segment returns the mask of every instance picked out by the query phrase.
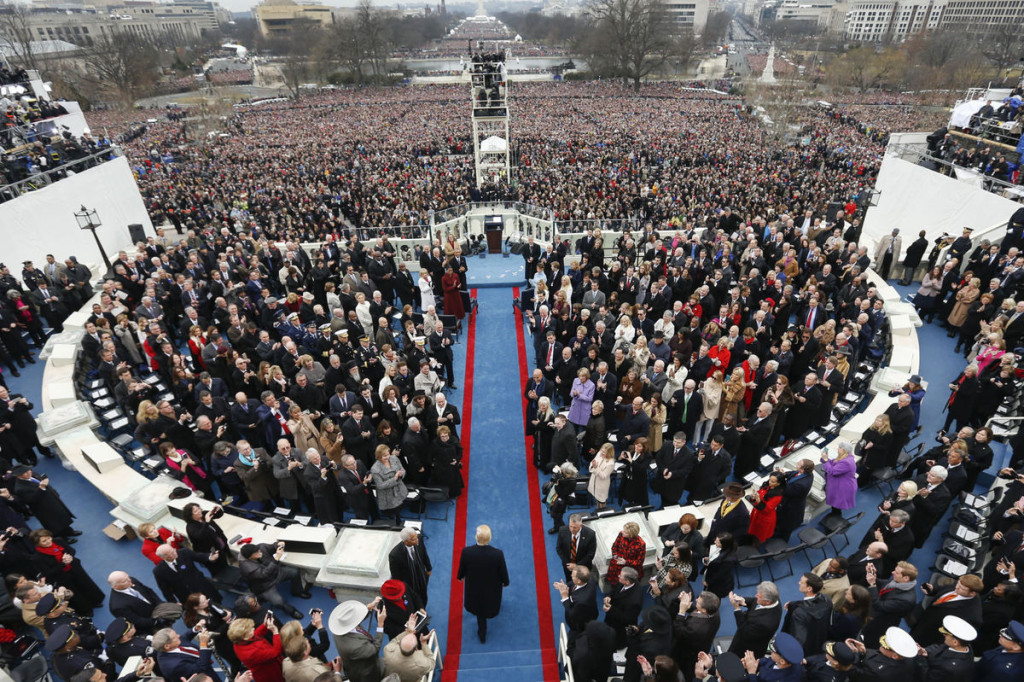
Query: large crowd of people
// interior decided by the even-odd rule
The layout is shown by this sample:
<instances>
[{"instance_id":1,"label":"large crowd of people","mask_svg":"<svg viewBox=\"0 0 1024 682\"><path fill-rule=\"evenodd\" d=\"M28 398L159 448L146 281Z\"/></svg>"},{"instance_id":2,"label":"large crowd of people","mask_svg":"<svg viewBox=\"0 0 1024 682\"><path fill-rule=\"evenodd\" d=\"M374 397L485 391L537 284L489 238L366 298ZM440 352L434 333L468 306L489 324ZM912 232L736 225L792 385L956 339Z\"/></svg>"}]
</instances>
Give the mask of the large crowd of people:
<instances>
[{"instance_id":1,"label":"large crowd of people","mask_svg":"<svg viewBox=\"0 0 1024 682\"><path fill-rule=\"evenodd\" d=\"M752 680L899 679L915 666L950 679L1012 679L1021 674L1020 644L1012 640L1023 609L1015 577L1024 546L997 523L986 529L997 549L983 576L969 574L943 587L920 581L910 554L924 545L949 508L994 462L989 419L1018 386L1024 316L1023 208L999 245L973 244L968 229L961 238L930 244L922 235L905 250L898 228L878 242L873 253L859 245L852 205L830 217L822 204L762 223L750 212L726 210L702 232L685 225L624 234L608 245L599 230L545 250L529 241L521 252L532 285L520 301L533 342L535 368L524 393L537 467L553 472L547 498L566 579L555 584L564 608L576 678L604 680L616 649L625 648L625 680L648 679L644 662L659 661L652 679L701 679L710 661L702 662L721 624L719 611L727 599L736 612L735 658L724 662ZM835 455L801 460L794 470L773 469L758 487L747 489L750 473L761 471L763 454L825 428L862 361L885 355L886 310L877 290L865 281L866 269L912 280L930 245L935 267L925 278L915 303L925 318L943 322L970 363L949 387L947 419L935 445L907 464L899 458L919 430L924 378L917 374L890 392L895 401L855 443L835 442ZM754 597L738 597L733 572L745 549L786 548L804 519L815 468L820 468L830 517L855 509L859 491L873 484L877 472L896 469L907 478L879 507L877 521L851 555L828 557L799 580L804 598L779 608L778 586L762 582ZM611 548L607 572L598 576L592 534L577 514L563 518L583 479L597 509L721 502L703 532L689 513L663 535L665 550L652 577L646 576L647 546L636 523L627 522ZM1012 481L993 516L1016 530L1024 497L1024 437L1013 438L1011 465L999 473ZM749 646L746 624L756 609L776 610L758 647ZM645 582L655 602L642 609ZM782 625L770 651L767 640ZM898 629L905 616L911 633Z\"/></svg>"},{"instance_id":2,"label":"large crowd of people","mask_svg":"<svg viewBox=\"0 0 1024 682\"><path fill-rule=\"evenodd\" d=\"M615 84L516 88L519 179L510 196L578 220L634 216L641 227L609 244L599 229L543 248L529 239L520 250L530 287L519 302L533 343L525 413L537 467L553 474L546 493L564 575L554 586L564 609L575 679L605 679L624 647L626 680L897 680L920 668L943 679L1017 680L1024 665L1024 631L1016 573L1024 559L1019 520L1024 503L1024 443L1015 438L1008 485L988 528L998 556L983 571L945 586L926 583L910 560L955 500L994 460L987 420L1017 383L1015 349L1024 329L1024 210L996 250L957 239L926 274L916 301L923 314L947 323L972 360L950 390L949 422L937 445L905 469L906 481L879 506L879 519L851 555L830 557L798 579L802 599L780 604L779 585L763 581L749 597L737 594L733 569L743 549L791 539L803 523L813 471L821 465L831 516L847 513L875 471L893 466L919 427L922 376L892 390L895 401L857 443L837 442L837 456L769 472L762 486L747 488L764 452L825 426L860 362L885 355L886 306L864 276L868 268L912 278L929 245L890 235L871 254L861 242L857 199L877 171L882 143L870 121L807 112L808 146L781 147L737 99L689 96L670 85L654 85L637 97ZM444 392L458 382L452 350L459 321L471 313L462 243L442 236L421 252L415 276L386 236L360 242L350 228L412 224L469 196L465 91L430 88L331 92L299 100L238 109L228 137L187 144L176 121L152 124L124 143L152 214L175 225L117 255L85 327L81 357L130 418L136 442L188 488L223 507L286 508L331 523L353 518L402 520L411 488L431 486L457 497L465 486L459 411ZM15 610L3 624L41 628L56 672L65 680L98 682L136 653L147 657L134 676L251 675L256 682L327 682L342 670L351 680L418 679L429 664L430 635L421 628L432 564L422 537L407 528L389 558L391 577L370 603L344 602L332 614L303 617L283 593L302 598L310 587L275 545L242 545L237 569L251 593L225 605L217 582L230 565L227 542L213 511L189 505L185 537L149 525L138 528L153 577L111 573L107 596L75 554L74 511L33 467L52 452L39 443L27 400L0 388L0 451L10 464L0 507L5 527L0 554ZM15 374L68 315L95 295L80 264L48 257L41 267L26 263L19 279L0 267L0 362ZM637 524L624 524L605 575L596 575L594 533L569 509L583 471L595 506L669 505L722 498L703 530L691 514L666 532L654 575L645 576L646 547ZM471 601L482 642L508 577L483 525L457 573L489 582ZM728 652L710 657L726 600L738 625ZM116 618L100 634L88 617L106 598ZM148 376L154 373L174 399L160 399ZM331 631L339 659L326 661ZM376 633L362 628L375 612Z\"/></svg>"},{"instance_id":3,"label":"large crowd of people","mask_svg":"<svg viewBox=\"0 0 1024 682\"><path fill-rule=\"evenodd\" d=\"M702 227L726 206L746 215L775 220L784 205L790 209L856 199L870 184L884 152L879 140L856 124L811 110L802 122L811 144L782 147L738 98L687 89L669 83L649 84L639 95L619 83L518 83L510 110L517 183L503 188L502 197L551 209L559 221L640 217L658 222L673 218ZM127 154L141 166L139 184L155 222L168 220L183 229L200 229L210 222L243 226L259 225L270 237L290 230L313 242L348 227L372 228L429 224L429 214L473 199L472 142L466 116L470 105L465 87L427 86L414 88L330 91L307 97L238 109L224 136L183 145L178 123L150 124L149 133L125 145ZM150 163L152 148L172 153L173 163ZM257 171L274 173L275 186L264 186ZM110 116L102 116L93 127L108 123Z\"/></svg>"}]
</instances>

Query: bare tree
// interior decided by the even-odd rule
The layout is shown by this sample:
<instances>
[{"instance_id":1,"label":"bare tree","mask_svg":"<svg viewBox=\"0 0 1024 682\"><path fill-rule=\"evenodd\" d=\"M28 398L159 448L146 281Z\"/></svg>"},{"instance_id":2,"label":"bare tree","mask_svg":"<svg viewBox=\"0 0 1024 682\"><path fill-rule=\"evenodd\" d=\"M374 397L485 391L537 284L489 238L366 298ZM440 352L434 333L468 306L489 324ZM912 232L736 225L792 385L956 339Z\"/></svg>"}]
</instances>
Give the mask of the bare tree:
<instances>
[{"instance_id":1,"label":"bare tree","mask_svg":"<svg viewBox=\"0 0 1024 682\"><path fill-rule=\"evenodd\" d=\"M370 66L375 81L380 84L387 78L387 60L391 43L390 33L384 15L380 12L373 9L371 0L361 0L358 8L357 19L365 51L365 57Z\"/></svg>"},{"instance_id":2,"label":"bare tree","mask_svg":"<svg viewBox=\"0 0 1024 682\"><path fill-rule=\"evenodd\" d=\"M6 55L9 59L13 56L16 63L27 69L39 69L38 60L33 47L33 38L29 24L29 5L21 4L8 0L4 0L0 5L0 37L10 44L13 55Z\"/></svg>"},{"instance_id":3,"label":"bare tree","mask_svg":"<svg viewBox=\"0 0 1024 682\"><path fill-rule=\"evenodd\" d=\"M114 95L124 104L129 107L153 85L157 76L159 56L157 50L151 42L141 37L126 31L119 31L95 37L93 45L84 53L88 72L87 79L92 81L99 90Z\"/></svg>"},{"instance_id":4,"label":"bare tree","mask_svg":"<svg viewBox=\"0 0 1024 682\"><path fill-rule=\"evenodd\" d=\"M1012 66L1021 62L1024 54L1024 43L1019 26L1011 24L1000 24L988 32L981 44L982 53L991 63L997 67L1001 74Z\"/></svg>"},{"instance_id":5,"label":"bare tree","mask_svg":"<svg viewBox=\"0 0 1024 682\"><path fill-rule=\"evenodd\" d=\"M658 0L599 0L590 7L591 23L579 44L579 48L596 73L622 79L633 84L634 88L638 90L643 79L660 68L672 53L673 24L664 4Z\"/></svg>"}]
</instances>

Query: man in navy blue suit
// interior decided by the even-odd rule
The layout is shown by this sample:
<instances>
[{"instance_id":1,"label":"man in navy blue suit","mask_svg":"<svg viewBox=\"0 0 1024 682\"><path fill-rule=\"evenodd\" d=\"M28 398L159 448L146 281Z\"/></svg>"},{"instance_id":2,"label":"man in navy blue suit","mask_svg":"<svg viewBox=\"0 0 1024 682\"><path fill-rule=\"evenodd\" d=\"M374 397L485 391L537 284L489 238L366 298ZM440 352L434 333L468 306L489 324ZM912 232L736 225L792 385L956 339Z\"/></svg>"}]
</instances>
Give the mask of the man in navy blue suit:
<instances>
[{"instance_id":1,"label":"man in navy blue suit","mask_svg":"<svg viewBox=\"0 0 1024 682\"><path fill-rule=\"evenodd\" d=\"M774 536L787 541L794 530L803 524L807 497L811 489L813 482L814 463L807 459L803 459L798 462L798 467L797 471L785 472L787 482L783 495L783 499L778 509L776 525Z\"/></svg>"},{"instance_id":2,"label":"man in navy blue suit","mask_svg":"<svg viewBox=\"0 0 1024 682\"><path fill-rule=\"evenodd\" d=\"M287 424L287 416L291 404L286 401L279 401L271 391L264 391L260 397L262 404L258 409L257 413L263 425L263 435L267 451L276 455L276 444L282 438L286 439L294 445L294 440Z\"/></svg>"},{"instance_id":3,"label":"man in navy blue suit","mask_svg":"<svg viewBox=\"0 0 1024 682\"><path fill-rule=\"evenodd\" d=\"M158 667L167 680L186 680L199 673L209 676L213 682L221 682L221 679L212 666L212 655L213 651L210 647L210 632L204 628L198 635L199 645L198 649L183 645L180 637L172 628L165 628L155 634L152 641Z\"/></svg>"}]
</instances>

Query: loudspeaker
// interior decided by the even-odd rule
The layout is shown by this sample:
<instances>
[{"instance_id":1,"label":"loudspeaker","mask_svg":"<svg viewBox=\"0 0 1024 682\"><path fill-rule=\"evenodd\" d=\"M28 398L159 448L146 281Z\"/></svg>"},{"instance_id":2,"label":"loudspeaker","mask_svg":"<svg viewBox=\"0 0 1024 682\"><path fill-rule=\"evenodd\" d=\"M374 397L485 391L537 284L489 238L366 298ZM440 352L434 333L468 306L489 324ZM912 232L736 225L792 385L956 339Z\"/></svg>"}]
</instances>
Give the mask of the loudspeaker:
<instances>
[{"instance_id":1,"label":"loudspeaker","mask_svg":"<svg viewBox=\"0 0 1024 682\"><path fill-rule=\"evenodd\" d=\"M129 224L128 228L133 245L140 242L145 243L147 238L142 224Z\"/></svg>"}]
</instances>

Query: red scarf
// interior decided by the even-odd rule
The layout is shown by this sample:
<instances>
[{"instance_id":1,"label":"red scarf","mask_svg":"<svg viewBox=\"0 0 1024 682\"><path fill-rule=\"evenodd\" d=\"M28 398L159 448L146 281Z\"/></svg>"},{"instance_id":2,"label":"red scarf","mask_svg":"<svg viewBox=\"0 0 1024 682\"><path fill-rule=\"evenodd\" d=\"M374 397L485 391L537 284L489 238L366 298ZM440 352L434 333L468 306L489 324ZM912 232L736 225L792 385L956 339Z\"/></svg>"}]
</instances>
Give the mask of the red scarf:
<instances>
[{"instance_id":1,"label":"red scarf","mask_svg":"<svg viewBox=\"0 0 1024 682\"><path fill-rule=\"evenodd\" d=\"M42 554L50 556L59 562L61 562L62 558L66 551L63 547L55 543L54 543L49 547L36 546L36 551ZM65 564L61 563L62 567L62 572L68 572L71 567L71 563Z\"/></svg>"}]
</instances>

